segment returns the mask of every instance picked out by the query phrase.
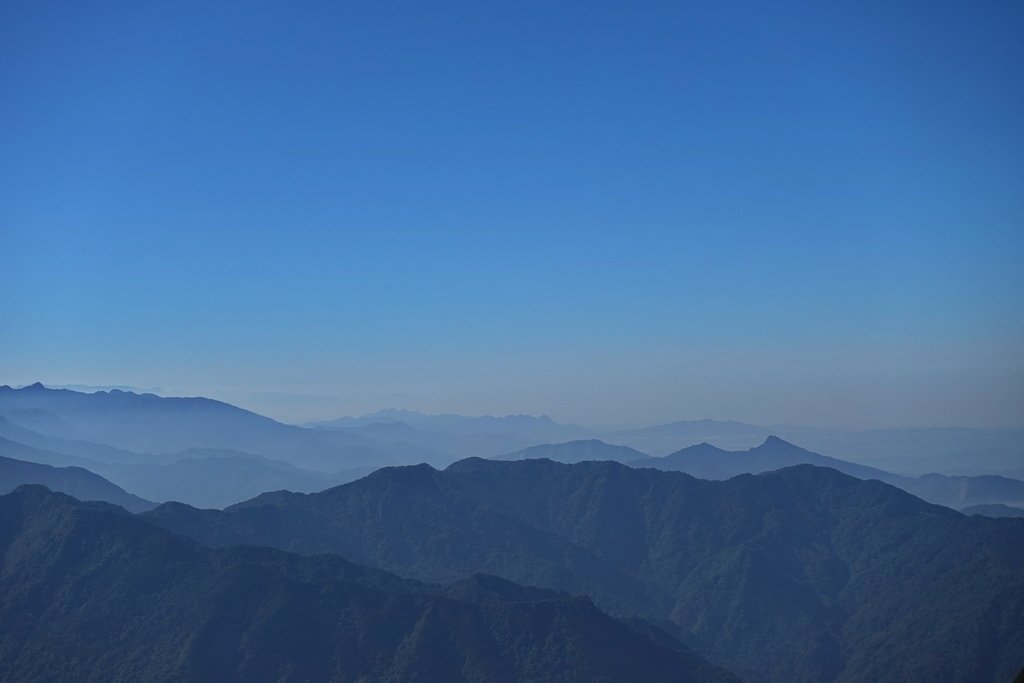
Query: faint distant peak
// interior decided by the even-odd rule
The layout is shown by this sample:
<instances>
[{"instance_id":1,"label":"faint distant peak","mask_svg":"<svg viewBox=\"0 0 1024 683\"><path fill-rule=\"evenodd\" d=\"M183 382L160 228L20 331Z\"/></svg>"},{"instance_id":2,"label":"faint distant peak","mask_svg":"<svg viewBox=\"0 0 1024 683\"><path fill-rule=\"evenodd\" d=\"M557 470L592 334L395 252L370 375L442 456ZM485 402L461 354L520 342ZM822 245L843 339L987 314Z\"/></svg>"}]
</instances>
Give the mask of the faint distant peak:
<instances>
[{"instance_id":1,"label":"faint distant peak","mask_svg":"<svg viewBox=\"0 0 1024 683\"><path fill-rule=\"evenodd\" d=\"M675 459L699 456L727 454L731 452L705 441L700 443L688 446L662 457L670 460Z\"/></svg>"},{"instance_id":2,"label":"faint distant peak","mask_svg":"<svg viewBox=\"0 0 1024 683\"><path fill-rule=\"evenodd\" d=\"M783 448L805 450L775 435L770 435L758 446L754 449L772 449Z\"/></svg>"}]
</instances>

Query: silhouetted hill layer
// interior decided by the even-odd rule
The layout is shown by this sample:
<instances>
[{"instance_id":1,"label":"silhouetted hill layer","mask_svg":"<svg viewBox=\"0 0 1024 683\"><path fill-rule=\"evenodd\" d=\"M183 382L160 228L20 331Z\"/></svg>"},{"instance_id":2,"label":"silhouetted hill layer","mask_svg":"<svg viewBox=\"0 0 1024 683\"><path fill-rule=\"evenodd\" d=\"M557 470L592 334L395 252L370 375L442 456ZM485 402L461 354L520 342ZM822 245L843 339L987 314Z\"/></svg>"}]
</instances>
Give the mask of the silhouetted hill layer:
<instances>
[{"instance_id":1,"label":"silhouetted hill layer","mask_svg":"<svg viewBox=\"0 0 1024 683\"><path fill-rule=\"evenodd\" d=\"M246 500L267 491L286 490L302 492L318 491L365 476L373 468L362 468L332 474L302 470L279 461L270 461L254 456L229 452L216 453L196 450L191 457L160 465L95 464L92 468L124 487L148 498L163 501L177 501L204 508L220 508Z\"/></svg>"},{"instance_id":2,"label":"silhouetted hill layer","mask_svg":"<svg viewBox=\"0 0 1024 683\"><path fill-rule=\"evenodd\" d=\"M589 439L553 444L544 444L531 447L495 458L499 460L513 460L547 458L556 462L571 463L587 461L601 461L610 460L625 463L629 463L647 458L646 454L628 447L608 444L596 439Z\"/></svg>"},{"instance_id":3,"label":"silhouetted hill layer","mask_svg":"<svg viewBox=\"0 0 1024 683\"><path fill-rule=\"evenodd\" d=\"M0 499L0 677L5 681L581 681L724 681L732 679L680 646L658 640L597 610L589 600L513 585L498 578L477 576L443 588L427 586L329 556L305 558L263 548L210 549L166 532L105 504L86 504L39 487L24 487Z\"/></svg>"},{"instance_id":4,"label":"silhouetted hill layer","mask_svg":"<svg viewBox=\"0 0 1024 683\"><path fill-rule=\"evenodd\" d=\"M218 513L168 504L144 515L152 522L216 545L260 543L306 553L333 552L420 579L443 580L480 570L521 583L585 592L614 613L671 620L683 636L736 671L775 681L1004 681L1013 677L1024 655L1024 521L967 516L925 502L879 481L862 481L825 468L802 466L724 481L702 481L681 473L627 467L609 461L566 465L540 459L510 462L468 459L439 472L426 466L383 469L359 481L316 494L268 494Z\"/></svg>"},{"instance_id":5,"label":"silhouetted hill layer","mask_svg":"<svg viewBox=\"0 0 1024 683\"><path fill-rule=\"evenodd\" d=\"M690 446L663 457L651 457L627 463L635 466L685 472L701 479L726 479L742 474L755 474L801 464L808 464L831 468L862 479L881 479L889 474L884 471L814 453L774 436L769 436L758 446L742 451L728 451L706 443Z\"/></svg>"},{"instance_id":6,"label":"silhouetted hill layer","mask_svg":"<svg viewBox=\"0 0 1024 683\"><path fill-rule=\"evenodd\" d=\"M390 409L358 417L347 417L306 425L323 430L337 430L382 444L393 445L404 443L447 455L453 460L470 456L491 457L539 444L583 438L591 435L589 431L576 426L559 424L546 416L518 415L469 417L451 414L428 415L412 411Z\"/></svg>"},{"instance_id":7,"label":"silhouetted hill layer","mask_svg":"<svg viewBox=\"0 0 1024 683\"><path fill-rule=\"evenodd\" d=\"M963 514L970 515L982 515L992 517L1007 517L1024 518L1024 508L998 504L980 504L967 507L962 510Z\"/></svg>"},{"instance_id":8,"label":"silhouetted hill layer","mask_svg":"<svg viewBox=\"0 0 1024 683\"><path fill-rule=\"evenodd\" d=\"M856 431L789 425L766 427L730 421L696 420L682 421L598 435L606 442L631 446L651 455L663 456L685 447L706 442L727 450L743 450L757 445L773 434L817 452L903 474L918 475L933 472L952 474L999 474L1014 477L1024 469L1024 429L910 428L891 428Z\"/></svg>"},{"instance_id":9,"label":"silhouetted hill layer","mask_svg":"<svg viewBox=\"0 0 1024 683\"><path fill-rule=\"evenodd\" d=\"M5 494L25 484L39 484L52 490L65 493L81 500L110 502L133 512L139 512L152 509L157 504L131 494L100 476L78 467L56 467L0 456L0 494ZM0 453L14 453L25 454L25 448L12 446L0 437Z\"/></svg>"},{"instance_id":10,"label":"silhouetted hill layer","mask_svg":"<svg viewBox=\"0 0 1024 683\"><path fill-rule=\"evenodd\" d=\"M143 498L159 501L176 500L200 507L222 507L248 499L263 492L283 489L306 492L322 490L363 476L375 468L365 467L331 473L303 470L287 463L233 450L196 448L165 454L139 454L96 443L41 434L16 425L0 416L0 455L53 466L84 468Z\"/></svg>"},{"instance_id":11,"label":"silhouetted hill layer","mask_svg":"<svg viewBox=\"0 0 1024 683\"><path fill-rule=\"evenodd\" d=\"M33 446L64 453L64 447L78 448L72 455L108 462L153 463L154 459L124 458L123 453L164 455L195 448L228 449L286 461L303 468L333 472L365 466L415 462L450 462L450 459L410 444L394 444L385 448L357 435L335 431L306 429L285 424L229 404L205 398L173 398L115 390L87 394L68 390L54 390L38 384L18 389L0 385L0 413L11 416L49 414L48 420L33 419L32 426L42 428L45 424L61 424L60 431L44 435L65 440L62 448L27 442L15 436L0 434ZM108 449L107 454L82 450L91 443ZM68 439L69 432L79 438Z\"/></svg>"},{"instance_id":12,"label":"silhouetted hill layer","mask_svg":"<svg viewBox=\"0 0 1024 683\"><path fill-rule=\"evenodd\" d=\"M832 468L862 479L877 479L898 487L927 501L958 509L977 504L999 503L1013 505L1024 504L1024 481L995 475L955 476L936 474L908 477L815 453L770 435L761 445L742 451L727 451L706 443L685 448L664 457L654 457L628 462L633 466L685 472L699 478L712 479L724 479L746 473L755 474L800 464L808 464Z\"/></svg>"}]
</instances>

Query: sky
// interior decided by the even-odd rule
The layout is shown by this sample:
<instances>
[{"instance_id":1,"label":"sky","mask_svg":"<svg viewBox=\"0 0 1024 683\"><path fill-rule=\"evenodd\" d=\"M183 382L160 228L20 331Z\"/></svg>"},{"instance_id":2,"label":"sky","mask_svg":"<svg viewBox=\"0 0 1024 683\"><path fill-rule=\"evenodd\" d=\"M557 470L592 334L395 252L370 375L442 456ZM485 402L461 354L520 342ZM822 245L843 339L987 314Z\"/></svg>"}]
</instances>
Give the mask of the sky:
<instances>
[{"instance_id":1,"label":"sky","mask_svg":"<svg viewBox=\"0 0 1024 683\"><path fill-rule=\"evenodd\" d=\"M0 384L130 385L219 398L289 421L322 419L392 407L470 414L544 413L562 421L603 428L702 418L860 428L891 426L1024 426L1024 5L1018 1L711 2L48 2L12 1L0 5Z\"/></svg>"}]
</instances>

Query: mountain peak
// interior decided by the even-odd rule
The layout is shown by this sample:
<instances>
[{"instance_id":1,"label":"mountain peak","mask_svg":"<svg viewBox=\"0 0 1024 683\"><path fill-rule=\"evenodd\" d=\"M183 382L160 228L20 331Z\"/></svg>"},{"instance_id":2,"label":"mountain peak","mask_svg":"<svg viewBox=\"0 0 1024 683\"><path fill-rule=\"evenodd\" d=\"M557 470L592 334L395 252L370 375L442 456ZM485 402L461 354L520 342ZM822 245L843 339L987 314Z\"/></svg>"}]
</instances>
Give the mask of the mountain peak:
<instances>
[{"instance_id":1,"label":"mountain peak","mask_svg":"<svg viewBox=\"0 0 1024 683\"><path fill-rule=\"evenodd\" d=\"M764 442L755 448L776 448L780 447L791 448L799 448L799 447L774 435L768 435Z\"/></svg>"},{"instance_id":2,"label":"mountain peak","mask_svg":"<svg viewBox=\"0 0 1024 683\"><path fill-rule=\"evenodd\" d=\"M715 456L720 456L728 453L728 451L705 441L688 446L667 455L662 459L669 460L675 460L694 457Z\"/></svg>"}]
</instances>

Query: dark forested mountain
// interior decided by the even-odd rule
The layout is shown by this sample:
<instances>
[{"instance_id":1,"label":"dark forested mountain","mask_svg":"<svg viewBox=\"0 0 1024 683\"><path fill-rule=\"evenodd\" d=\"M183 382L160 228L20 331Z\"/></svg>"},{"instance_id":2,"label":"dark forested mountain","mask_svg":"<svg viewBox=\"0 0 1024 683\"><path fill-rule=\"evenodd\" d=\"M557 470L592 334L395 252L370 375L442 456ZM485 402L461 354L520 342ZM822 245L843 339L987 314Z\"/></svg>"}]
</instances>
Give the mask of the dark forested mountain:
<instances>
[{"instance_id":1,"label":"dark forested mountain","mask_svg":"<svg viewBox=\"0 0 1024 683\"><path fill-rule=\"evenodd\" d=\"M146 518L172 531L188 534L210 545L265 545L308 554L333 552L353 560L389 569L426 581L449 582L476 572L497 574L514 581L600 597L602 604L619 607L620 613L630 614L635 604L654 610L657 598L634 577L578 544L507 514L465 493L427 465L380 470L350 485L308 495L283 491L268 493L223 511L195 509L181 504L162 505Z\"/></svg>"},{"instance_id":2,"label":"dark forested mountain","mask_svg":"<svg viewBox=\"0 0 1024 683\"><path fill-rule=\"evenodd\" d=\"M646 454L625 446L611 445L595 439L588 439L555 444L544 444L527 448L522 450L496 457L500 460L516 460L544 458L563 463L572 463L586 461L599 461L610 460L624 463L628 463L647 458Z\"/></svg>"},{"instance_id":3,"label":"dark forested mountain","mask_svg":"<svg viewBox=\"0 0 1024 683\"><path fill-rule=\"evenodd\" d=\"M65 493L81 500L109 502L134 512L152 509L156 504L129 493L107 480L93 473L78 467L54 467L0 456L0 494L5 494L25 484L39 484L52 490ZM15 449L7 449L0 438L0 453Z\"/></svg>"},{"instance_id":4,"label":"dark forested mountain","mask_svg":"<svg viewBox=\"0 0 1024 683\"><path fill-rule=\"evenodd\" d=\"M670 621L699 650L752 680L793 681L1006 681L1016 673L1024 653L1024 521L965 515L927 503L880 481L863 481L826 468L803 466L722 481L702 481L681 473L629 468L609 461L567 465L539 459L509 462L470 459L439 472L425 466L384 469L355 482L317 494L268 494L218 513L167 504L143 516L154 523L212 544L260 543L306 553L333 552L420 579L447 580L469 571L487 571L521 583L585 592L613 613Z\"/></svg>"},{"instance_id":5,"label":"dark forested mountain","mask_svg":"<svg viewBox=\"0 0 1024 683\"><path fill-rule=\"evenodd\" d=\"M862 479L877 479L898 487L930 502L958 509L977 504L999 503L1013 505L1024 505L1024 481L992 475L966 476L952 476L936 474L908 477L814 453L770 435L761 445L744 451L727 451L705 443L685 448L662 458L649 458L628 463L633 466L685 472L695 477L709 479L724 479L746 473L755 474L799 464L808 464L832 468Z\"/></svg>"},{"instance_id":6,"label":"dark forested mountain","mask_svg":"<svg viewBox=\"0 0 1024 683\"><path fill-rule=\"evenodd\" d=\"M5 681L79 680L84 681L624 681L726 681L732 679L648 624L641 628L608 617L587 599L514 585L495 577L475 576L445 587L423 585L331 556L304 558L264 548L209 549L189 539L167 533L112 506L83 503L38 487L23 487L0 499L0 678Z\"/></svg>"}]
</instances>

